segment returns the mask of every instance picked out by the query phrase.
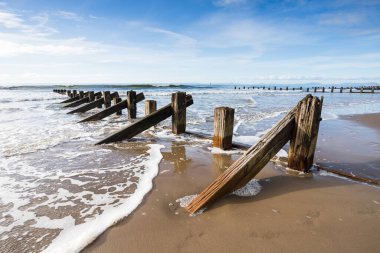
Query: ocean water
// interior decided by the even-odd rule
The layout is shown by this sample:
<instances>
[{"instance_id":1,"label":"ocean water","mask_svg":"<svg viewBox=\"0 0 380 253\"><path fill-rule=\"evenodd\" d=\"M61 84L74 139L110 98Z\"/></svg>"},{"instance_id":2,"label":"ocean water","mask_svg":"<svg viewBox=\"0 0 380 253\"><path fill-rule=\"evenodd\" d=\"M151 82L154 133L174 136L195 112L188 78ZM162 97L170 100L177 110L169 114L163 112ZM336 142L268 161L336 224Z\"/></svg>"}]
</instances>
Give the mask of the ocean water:
<instances>
[{"instance_id":1,"label":"ocean water","mask_svg":"<svg viewBox=\"0 0 380 253\"><path fill-rule=\"evenodd\" d=\"M100 121L79 124L78 121L100 110L95 109L83 114L75 115L65 114L72 109L63 108L60 102L67 97L51 91L56 88L87 90L106 90L117 91L125 99L127 91L133 89L139 92L144 92L146 99L155 99L159 108L170 103L172 91L185 91L193 96L194 104L187 109L187 130L212 135L214 107L227 106L235 108L234 140L242 143L253 144L307 94L301 91L282 91L250 89L235 90L233 85L190 85L152 86L148 85L116 86L89 85L61 87L49 86L0 86L0 250L6 252L77 252L97 237L100 233L120 219L129 215L139 204L152 187L152 181L157 174L162 156L160 151L165 145L160 140L181 138L189 141L190 145L202 145L204 141L191 136L174 137L168 128L170 120L160 123L158 127L138 136L138 141L96 146L95 143L128 124L126 115L118 116L114 115ZM323 119L333 121L344 115L370 113L380 113L380 96L376 94L343 94L326 92L324 96ZM138 105L138 117L145 115L143 102Z\"/></svg>"}]
</instances>

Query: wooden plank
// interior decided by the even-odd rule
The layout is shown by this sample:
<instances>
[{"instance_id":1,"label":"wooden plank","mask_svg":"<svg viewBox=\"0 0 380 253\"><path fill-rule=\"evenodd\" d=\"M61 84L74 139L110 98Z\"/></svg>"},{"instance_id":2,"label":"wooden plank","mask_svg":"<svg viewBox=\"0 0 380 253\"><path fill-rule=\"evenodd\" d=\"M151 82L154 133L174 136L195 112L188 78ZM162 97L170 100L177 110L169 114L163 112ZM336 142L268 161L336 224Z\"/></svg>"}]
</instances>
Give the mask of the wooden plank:
<instances>
[{"instance_id":1,"label":"wooden plank","mask_svg":"<svg viewBox=\"0 0 380 253\"><path fill-rule=\"evenodd\" d=\"M66 100L61 102L62 103L71 103L75 101L80 99L79 96L80 95L74 95L72 92L73 97L70 98Z\"/></svg>"},{"instance_id":2,"label":"wooden plank","mask_svg":"<svg viewBox=\"0 0 380 253\"><path fill-rule=\"evenodd\" d=\"M187 207L187 209L190 213L194 213L203 208L213 203L218 199L245 185L255 176L260 172L275 154L279 152L282 147L288 142L292 134L295 123L295 118L298 106L296 106L260 140L257 144L253 146L242 156L236 161L222 174L195 198ZM307 95L304 99L312 97L311 95Z\"/></svg>"},{"instance_id":3,"label":"wooden plank","mask_svg":"<svg viewBox=\"0 0 380 253\"><path fill-rule=\"evenodd\" d=\"M104 102L104 100L102 96L94 101L84 105L74 110L67 113L68 114L70 114L82 112L82 113L88 111L97 107L100 105L101 106ZM115 92L111 94L111 98L113 96L118 96L118 94L119 93ZM100 93L96 93L96 96L100 96L101 93L99 92Z\"/></svg>"},{"instance_id":4,"label":"wooden plank","mask_svg":"<svg viewBox=\"0 0 380 253\"><path fill-rule=\"evenodd\" d=\"M313 164L314 155L317 142L320 120L321 122L321 115L323 100L323 96L321 100L317 97L310 97L303 100L298 104L298 109L296 115L295 126L290 142L288 165L289 168L300 171L307 172L309 171Z\"/></svg>"},{"instance_id":5,"label":"wooden plank","mask_svg":"<svg viewBox=\"0 0 380 253\"><path fill-rule=\"evenodd\" d=\"M228 150L232 148L232 141L234 122L234 110L233 108L223 107L217 107L214 111L214 129L213 146L224 150Z\"/></svg>"},{"instance_id":6,"label":"wooden plank","mask_svg":"<svg viewBox=\"0 0 380 253\"><path fill-rule=\"evenodd\" d=\"M172 104L171 103L151 114L144 117L130 125L108 137L96 143L96 145L114 142L120 141L126 139L130 139L153 126L166 119L170 117L173 113ZM191 95L186 95L186 106L189 106L193 104L193 100Z\"/></svg>"},{"instance_id":7,"label":"wooden plank","mask_svg":"<svg viewBox=\"0 0 380 253\"><path fill-rule=\"evenodd\" d=\"M186 130L186 92L177 92L172 94L172 106L173 110L172 123L172 132L175 134L181 134L185 132Z\"/></svg>"},{"instance_id":8,"label":"wooden plank","mask_svg":"<svg viewBox=\"0 0 380 253\"><path fill-rule=\"evenodd\" d=\"M89 97L84 97L71 103L64 106L64 108L72 107L76 107L82 104L89 102Z\"/></svg>"},{"instance_id":9,"label":"wooden plank","mask_svg":"<svg viewBox=\"0 0 380 253\"><path fill-rule=\"evenodd\" d=\"M100 120L117 112L127 108L128 107L127 100L124 100L104 110L86 118L78 122L80 123L84 122ZM145 99L145 97L143 93L139 93L137 96L137 102L139 102Z\"/></svg>"}]
</instances>

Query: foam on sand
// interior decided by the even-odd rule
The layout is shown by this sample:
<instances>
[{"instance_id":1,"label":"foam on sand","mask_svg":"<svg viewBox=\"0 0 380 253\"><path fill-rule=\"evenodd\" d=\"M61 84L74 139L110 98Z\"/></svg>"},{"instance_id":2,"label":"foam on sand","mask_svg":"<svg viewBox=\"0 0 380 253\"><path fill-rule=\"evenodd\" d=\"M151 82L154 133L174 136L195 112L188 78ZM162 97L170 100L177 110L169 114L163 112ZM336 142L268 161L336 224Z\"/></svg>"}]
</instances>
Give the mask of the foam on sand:
<instances>
[{"instance_id":1,"label":"foam on sand","mask_svg":"<svg viewBox=\"0 0 380 253\"><path fill-rule=\"evenodd\" d=\"M65 220L56 224L63 230L61 232L43 252L78 252L95 239L104 231L119 220L129 215L142 201L144 197L151 189L153 185L153 179L158 173L158 166L162 158L160 151L164 146L157 144L151 144L148 152L150 156L144 165L145 169L139 180L137 188L134 194L117 206L105 209L103 213L84 223L78 225L74 225L73 220L69 217L65 219L69 222L64 222ZM37 224L44 227L51 222L46 223L41 220Z\"/></svg>"}]
</instances>

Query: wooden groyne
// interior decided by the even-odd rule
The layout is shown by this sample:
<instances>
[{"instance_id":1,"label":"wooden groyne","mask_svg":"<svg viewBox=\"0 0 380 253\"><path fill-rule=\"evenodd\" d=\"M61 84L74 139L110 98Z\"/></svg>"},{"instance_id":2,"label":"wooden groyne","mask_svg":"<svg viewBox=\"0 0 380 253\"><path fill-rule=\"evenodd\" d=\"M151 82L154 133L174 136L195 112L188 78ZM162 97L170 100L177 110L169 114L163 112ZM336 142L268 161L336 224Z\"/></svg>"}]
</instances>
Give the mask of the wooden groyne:
<instances>
[{"instance_id":1,"label":"wooden groyne","mask_svg":"<svg viewBox=\"0 0 380 253\"><path fill-rule=\"evenodd\" d=\"M114 105L109 107L104 110L86 118L78 122L84 122L100 120L104 118L113 114L116 114L121 115L123 109L129 109L129 108L129 105L133 105L133 108L136 108L136 104L142 101L146 98L145 97L143 93L139 93L134 101L128 102L128 98L127 100L121 100L121 98L117 97L114 98ZM136 118L136 114L135 112L130 116ZM129 110L129 115L132 114Z\"/></svg>"},{"instance_id":2,"label":"wooden groyne","mask_svg":"<svg viewBox=\"0 0 380 253\"><path fill-rule=\"evenodd\" d=\"M220 198L245 185L262 170L274 155L278 153L283 146L290 140L291 144L289 155L289 161L292 161L289 167L298 171L308 172L311 167L313 160L319 125L322 108L322 99L308 95L301 101L255 145L250 148L247 152L236 161L223 173L204 190L186 207L190 213L194 213L218 200Z\"/></svg>"},{"instance_id":3,"label":"wooden groyne","mask_svg":"<svg viewBox=\"0 0 380 253\"><path fill-rule=\"evenodd\" d=\"M314 86L316 87L309 87L303 88L302 86L300 87L293 87L285 86L287 87L267 86L234 86L234 89L240 90L251 89L265 90L286 91L300 91L310 93L324 93L328 92L335 93L333 92L340 93L349 93L372 94L380 94L380 86L366 86L340 87L331 86L327 87L322 86L320 87Z\"/></svg>"},{"instance_id":4,"label":"wooden groyne","mask_svg":"<svg viewBox=\"0 0 380 253\"><path fill-rule=\"evenodd\" d=\"M187 107L193 104L193 100L191 95L187 95L183 92L178 92L173 94L172 103L169 104L156 111L153 112L138 120L130 125L106 138L96 143L96 145L120 141L126 139L130 139L153 126L166 119L172 116L172 125L173 133L177 134L184 133L186 129L182 126L186 126L186 117L181 116L186 113L186 107ZM183 102L183 97L184 99L184 105Z\"/></svg>"}]
</instances>

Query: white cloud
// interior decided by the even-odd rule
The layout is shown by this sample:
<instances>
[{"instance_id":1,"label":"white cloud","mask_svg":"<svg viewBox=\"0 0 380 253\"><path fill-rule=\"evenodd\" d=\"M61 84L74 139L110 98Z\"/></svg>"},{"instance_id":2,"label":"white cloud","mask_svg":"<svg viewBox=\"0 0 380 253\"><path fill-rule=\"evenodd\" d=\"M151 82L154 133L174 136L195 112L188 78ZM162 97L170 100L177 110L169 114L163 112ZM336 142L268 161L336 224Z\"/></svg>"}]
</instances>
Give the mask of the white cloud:
<instances>
[{"instance_id":1,"label":"white cloud","mask_svg":"<svg viewBox=\"0 0 380 253\"><path fill-rule=\"evenodd\" d=\"M320 15L319 20L319 24L326 25L334 25L338 26L357 25L361 24L365 19L365 15L364 15L360 13L328 13Z\"/></svg>"},{"instance_id":2,"label":"white cloud","mask_svg":"<svg viewBox=\"0 0 380 253\"><path fill-rule=\"evenodd\" d=\"M195 39L190 37L183 34L178 33L168 30L160 28L154 27L144 27L144 30L155 33L162 34L179 41L181 43L187 46L189 46L193 45L198 41Z\"/></svg>"},{"instance_id":3,"label":"white cloud","mask_svg":"<svg viewBox=\"0 0 380 253\"><path fill-rule=\"evenodd\" d=\"M0 10L0 24L6 28L23 28L26 26L23 24L23 20L17 15L13 13Z\"/></svg>"},{"instance_id":4,"label":"white cloud","mask_svg":"<svg viewBox=\"0 0 380 253\"><path fill-rule=\"evenodd\" d=\"M247 0L214 0L213 3L217 6L225 7L226 6L240 5L248 3L247 2Z\"/></svg>"},{"instance_id":5,"label":"white cloud","mask_svg":"<svg viewBox=\"0 0 380 253\"><path fill-rule=\"evenodd\" d=\"M61 10L57 12L57 16L58 16L63 19L74 21L81 21L83 18L77 14L73 12L63 11Z\"/></svg>"}]
</instances>

